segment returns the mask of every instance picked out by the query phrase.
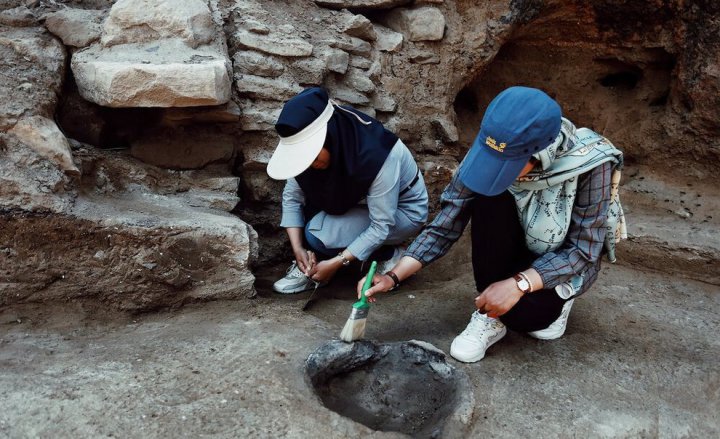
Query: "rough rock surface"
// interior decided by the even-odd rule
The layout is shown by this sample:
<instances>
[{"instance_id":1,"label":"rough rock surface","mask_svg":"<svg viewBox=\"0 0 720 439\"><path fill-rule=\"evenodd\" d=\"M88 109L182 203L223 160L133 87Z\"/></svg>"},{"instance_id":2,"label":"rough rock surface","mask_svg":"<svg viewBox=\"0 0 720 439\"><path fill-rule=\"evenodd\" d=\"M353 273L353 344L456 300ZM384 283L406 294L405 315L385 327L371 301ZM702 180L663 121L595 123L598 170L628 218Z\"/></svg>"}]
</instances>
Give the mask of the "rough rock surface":
<instances>
[{"instance_id":1,"label":"rough rock surface","mask_svg":"<svg viewBox=\"0 0 720 439\"><path fill-rule=\"evenodd\" d=\"M83 175L78 197L54 215L22 209L9 210L3 215L5 226L1 232L4 252L0 289L0 304L31 301L89 299L100 300L115 308L138 310L178 305L191 300L252 295L254 279L249 267L257 257L257 235L252 228L228 212L237 201L238 178L224 176L221 169L185 172L165 171L136 162L121 154L99 153L80 147L76 153Z\"/></svg>"},{"instance_id":2,"label":"rough rock surface","mask_svg":"<svg viewBox=\"0 0 720 439\"><path fill-rule=\"evenodd\" d=\"M22 119L8 132L15 136L21 143L29 147L41 156L49 161L56 167L65 173L79 177L80 173L72 158L72 153L66 138L59 129L53 120L48 119L42 116L33 116L31 117Z\"/></svg>"},{"instance_id":3,"label":"rough rock surface","mask_svg":"<svg viewBox=\"0 0 720 439\"><path fill-rule=\"evenodd\" d=\"M230 98L229 60L225 51L224 40L218 36L213 16L207 3L201 0L185 1L178 8L175 2L150 2L143 0L122 0L114 5L105 21L101 42L74 54L71 64L80 93L87 100L109 107L176 107L217 105L226 103Z\"/></svg>"},{"instance_id":4,"label":"rough rock surface","mask_svg":"<svg viewBox=\"0 0 720 439\"><path fill-rule=\"evenodd\" d=\"M207 44L213 40L215 32L213 19L207 2L200 0L185 0L181 2L166 0L119 0L113 6L104 24L102 44L108 46L131 43L150 42L170 38L179 38L187 45L192 48Z\"/></svg>"},{"instance_id":5,"label":"rough rock surface","mask_svg":"<svg viewBox=\"0 0 720 439\"><path fill-rule=\"evenodd\" d=\"M85 47L95 41L100 39L102 31L102 22L105 17L105 11L99 10L86 10L82 9L66 8L53 13L48 14L45 20L45 27L52 33L60 38L66 46L71 46L79 48Z\"/></svg>"},{"instance_id":6,"label":"rough rock surface","mask_svg":"<svg viewBox=\"0 0 720 439\"><path fill-rule=\"evenodd\" d=\"M0 75L0 96L4 97L0 102L0 130L5 131L16 124L20 118L36 115L52 118L64 78L65 68L65 49L58 41L41 28L11 28L0 26L0 57L3 61L2 75Z\"/></svg>"},{"instance_id":7,"label":"rough rock surface","mask_svg":"<svg viewBox=\"0 0 720 439\"><path fill-rule=\"evenodd\" d=\"M86 99L104 106L117 107L177 107L219 105L227 102L230 97L230 85L225 56L206 46L198 49L190 49L177 40L168 40L155 43L116 46L106 49L96 45L73 55L72 68L82 96Z\"/></svg>"},{"instance_id":8,"label":"rough rock surface","mask_svg":"<svg viewBox=\"0 0 720 439\"><path fill-rule=\"evenodd\" d=\"M412 9L399 8L392 11L388 14L386 21L388 26L399 32L403 33L410 41L434 41L443 39L445 24L445 19L441 11L434 7L420 7Z\"/></svg>"},{"instance_id":9,"label":"rough rock surface","mask_svg":"<svg viewBox=\"0 0 720 439\"><path fill-rule=\"evenodd\" d=\"M232 137L226 134L218 133L213 130L188 130L178 127L173 127L158 130L133 143L130 151L133 156L144 162L165 168L176 169L200 169L214 162L227 163L233 158L234 150L234 142Z\"/></svg>"}]
</instances>

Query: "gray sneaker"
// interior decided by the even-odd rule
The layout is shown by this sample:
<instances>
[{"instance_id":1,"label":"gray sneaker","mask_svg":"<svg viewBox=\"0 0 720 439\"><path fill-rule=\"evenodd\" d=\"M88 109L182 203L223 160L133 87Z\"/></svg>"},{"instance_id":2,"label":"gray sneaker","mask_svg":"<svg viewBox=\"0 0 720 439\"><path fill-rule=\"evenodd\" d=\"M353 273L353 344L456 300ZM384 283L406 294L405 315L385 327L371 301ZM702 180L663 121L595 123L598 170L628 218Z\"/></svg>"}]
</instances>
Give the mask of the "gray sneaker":
<instances>
[{"instance_id":1,"label":"gray sneaker","mask_svg":"<svg viewBox=\"0 0 720 439\"><path fill-rule=\"evenodd\" d=\"M285 276L281 279L274 283L273 287L274 291L283 294L295 294L315 288L317 282L309 278L300 270L295 261L294 261L287 271ZM328 283L324 282L319 284L318 287L323 287Z\"/></svg>"}]
</instances>

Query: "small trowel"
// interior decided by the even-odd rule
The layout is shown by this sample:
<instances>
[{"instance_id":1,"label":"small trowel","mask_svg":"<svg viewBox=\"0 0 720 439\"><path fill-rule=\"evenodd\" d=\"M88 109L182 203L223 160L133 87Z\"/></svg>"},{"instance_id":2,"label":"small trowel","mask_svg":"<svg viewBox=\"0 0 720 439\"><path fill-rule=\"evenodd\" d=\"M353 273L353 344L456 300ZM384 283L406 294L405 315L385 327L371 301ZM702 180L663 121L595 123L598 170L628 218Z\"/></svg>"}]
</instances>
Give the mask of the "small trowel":
<instances>
[{"instance_id":1,"label":"small trowel","mask_svg":"<svg viewBox=\"0 0 720 439\"><path fill-rule=\"evenodd\" d=\"M312 292L308 298L308 299L302 309L303 311L307 311L314 303L320 297L316 295L320 282L312 281L316 284Z\"/></svg>"}]
</instances>

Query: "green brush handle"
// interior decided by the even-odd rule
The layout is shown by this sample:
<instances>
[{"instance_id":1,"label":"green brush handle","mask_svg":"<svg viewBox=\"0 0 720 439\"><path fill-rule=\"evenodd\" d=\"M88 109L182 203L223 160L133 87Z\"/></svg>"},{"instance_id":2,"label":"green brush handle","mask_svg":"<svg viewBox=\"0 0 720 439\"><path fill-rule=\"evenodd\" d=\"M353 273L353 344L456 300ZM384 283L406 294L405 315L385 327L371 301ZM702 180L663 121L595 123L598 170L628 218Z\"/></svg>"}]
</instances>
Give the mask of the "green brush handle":
<instances>
[{"instance_id":1,"label":"green brush handle","mask_svg":"<svg viewBox=\"0 0 720 439\"><path fill-rule=\"evenodd\" d=\"M376 271L377 265L377 261L372 261L370 268L361 291L361 298L359 302L356 302L356 305L363 306L369 306L368 300L365 294L366 291L370 288L372 284L372 280Z\"/></svg>"}]
</instances>

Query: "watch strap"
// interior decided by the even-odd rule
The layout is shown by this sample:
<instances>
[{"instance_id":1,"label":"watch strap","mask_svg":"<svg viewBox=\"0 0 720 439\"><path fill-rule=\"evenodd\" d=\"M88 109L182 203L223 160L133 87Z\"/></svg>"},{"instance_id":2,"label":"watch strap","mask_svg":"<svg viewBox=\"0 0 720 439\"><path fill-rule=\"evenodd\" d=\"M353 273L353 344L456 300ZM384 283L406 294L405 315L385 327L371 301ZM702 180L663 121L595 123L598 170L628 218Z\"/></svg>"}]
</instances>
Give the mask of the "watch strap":
<instances>
[{"instance_id":1,"label":"watch strap","mask_svg":"<svg viewBox=\"0 0 720 439\"><path fill-rule=\"evenodd\" d=\"M341 260L343 266L346 266L350 264L350 262L344 255L344 251L340 251L338 254L338 256Z\"/></svg>"},{"instance_id":2,"label":"watch strap","mask_svg":"<svg viewBox=\"0 0 720 439\"><path fill-rule=\"evenodd\" d=\"M532 290L531 285L526 276L525 277L523 273L518 273L514 275L513 276L513 280L514 279L518 288L524 294L530 293ZM524 289L521 285L522 282L524 282L528 285Z\"/></svg>"},{"instance_id":3,"label":"watch strap","mask_svg":"<svg viewBox=\"0 0 720 439\"><path fill-rule=\"evenodd\" d=\"M395 289L399 287L400 285L400 281L396 274L393 271L389 270L384 274L388 276L393 280L394 284L392 288L393 289Z\"/></svg>"}]
</instances>

